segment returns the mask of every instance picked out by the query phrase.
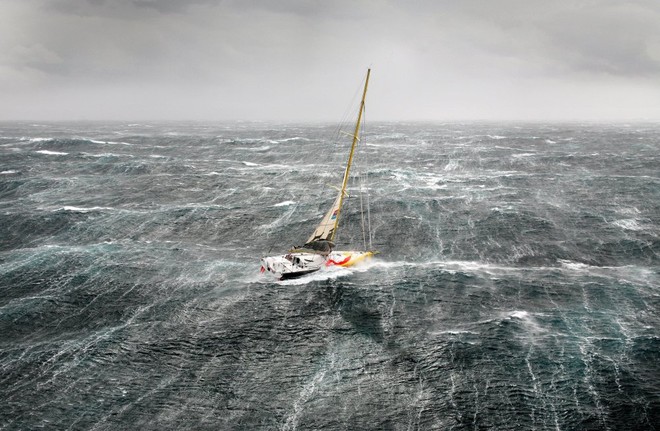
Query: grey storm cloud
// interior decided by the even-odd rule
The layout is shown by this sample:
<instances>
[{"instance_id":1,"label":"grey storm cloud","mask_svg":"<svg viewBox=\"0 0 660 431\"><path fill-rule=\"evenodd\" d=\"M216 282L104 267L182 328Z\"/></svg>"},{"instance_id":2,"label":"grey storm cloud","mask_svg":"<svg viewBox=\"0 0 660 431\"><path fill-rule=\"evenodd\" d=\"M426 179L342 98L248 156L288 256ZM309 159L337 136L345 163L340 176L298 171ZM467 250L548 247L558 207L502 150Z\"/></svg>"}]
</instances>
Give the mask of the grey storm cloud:
<instances>
[{"instance_id":1,"label":"grey storm cloud","mask_svg":"<svg viewBox=\"0 0 660 431\"><path fill-rule=\"evenodd\" d=\"M36 118L51 119L83 118L116 119L250 119L299 120L331 119L340 112L368 65L374 68L370 111L376 118L392 120L495 119L654 119L660 115L660 98L656 97L660 68L660 3L656 0L612 1L608 0L556 1L519 0L407 1L348 0L320 2L297 0L186 0L4 0L0 5L0 88L5 97L0 102L0 119Z\"/></svg>"}]
</instances>

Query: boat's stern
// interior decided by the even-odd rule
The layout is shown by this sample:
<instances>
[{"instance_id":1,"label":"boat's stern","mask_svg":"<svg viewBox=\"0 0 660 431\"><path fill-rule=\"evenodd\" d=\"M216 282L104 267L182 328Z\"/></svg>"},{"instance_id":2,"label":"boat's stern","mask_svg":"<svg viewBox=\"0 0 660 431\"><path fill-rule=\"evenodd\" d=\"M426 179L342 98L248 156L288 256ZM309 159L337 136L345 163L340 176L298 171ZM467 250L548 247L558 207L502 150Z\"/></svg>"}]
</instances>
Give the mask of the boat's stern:
<instances>
[{"instance_id":1,"label":"boat's stern","mask_svg":"<svg viewBox=\"0 0 660 431\"><path fill-rule=\"evenodd\" d=\"M265 257L261 259L261 270L262 274L267 272L272 274L278 279L295 278L313 272L317 271L325 265L327 259L322 255L313 253L297 252L293 252L285 255L281 255Z\"/></svg>"}]
</instances>

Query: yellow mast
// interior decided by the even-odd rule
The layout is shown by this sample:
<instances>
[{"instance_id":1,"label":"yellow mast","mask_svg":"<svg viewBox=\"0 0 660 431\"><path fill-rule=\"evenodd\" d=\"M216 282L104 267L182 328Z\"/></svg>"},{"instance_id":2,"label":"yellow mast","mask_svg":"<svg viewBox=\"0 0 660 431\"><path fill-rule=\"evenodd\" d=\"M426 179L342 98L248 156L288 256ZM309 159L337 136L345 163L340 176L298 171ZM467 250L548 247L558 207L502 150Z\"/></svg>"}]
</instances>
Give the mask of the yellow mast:
<instances>
[{"instance_id":1,"label":"yellow mast","mask_svg":"<svg viewBox=\"0 0 660 431\"><path fill-rule=\"evenodd\" d=\"M336 233L343 202L343 199L346 193L346 189L348 184L349 174L355 150L358 140L358 135L363 113L364 111L365 101L370 74L370 67L367 72L364 88L357 120L356 124L351 148L343 180L343 182L339 197L339 203L331 238L330 241L333 241Z\"/></svg>"}]
</instances>

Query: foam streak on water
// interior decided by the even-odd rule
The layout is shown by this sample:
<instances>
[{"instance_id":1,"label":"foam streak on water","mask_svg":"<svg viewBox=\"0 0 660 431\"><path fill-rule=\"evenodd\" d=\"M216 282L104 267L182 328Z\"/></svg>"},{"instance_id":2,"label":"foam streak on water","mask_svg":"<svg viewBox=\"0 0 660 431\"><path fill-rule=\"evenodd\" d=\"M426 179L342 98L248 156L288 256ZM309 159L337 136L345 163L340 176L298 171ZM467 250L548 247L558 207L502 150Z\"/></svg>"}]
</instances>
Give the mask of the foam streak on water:
<instances>
[{"instance_id":1,"label":"foam streak on water","mask_svg":"<svg viewBox=\"0 0 660 431\"><path fill-rule=\"evenodd\" d=\"M1 124L0 129L0 350L0 429L474 429L628 429L655 430L660 422L660 130L657 125L607 125L371 124L355 169L368 172L372 224L378 258L362 267L331 269L281 283L259 275L259 256L281 253L305 241L332 201L348 154L345 142L332 142L333 126L305 125L168 123L164 124ZM361 246L358 187L353 183L337 241L341 248Z\"/></svg>"}]
</instances>

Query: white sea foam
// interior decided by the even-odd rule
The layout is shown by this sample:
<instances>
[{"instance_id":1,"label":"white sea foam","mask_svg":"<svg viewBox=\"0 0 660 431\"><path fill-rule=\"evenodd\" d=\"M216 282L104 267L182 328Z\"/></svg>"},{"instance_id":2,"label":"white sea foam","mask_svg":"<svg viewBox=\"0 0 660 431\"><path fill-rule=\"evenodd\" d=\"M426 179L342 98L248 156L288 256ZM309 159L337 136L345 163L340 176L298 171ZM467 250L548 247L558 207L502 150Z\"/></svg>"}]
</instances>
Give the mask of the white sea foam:
<instances>
[{"instance_id":1,"label":"white sea foam","mask_svg":"<svg viewBox=\"0 0 660 431\"><path fill-rule=\"evenodd\" d=\"M491 211L500 213L513 212L515 213L516 212L515 208L511 205L506 205L508 206L498 207L493 207L492 206Z\"/></svg>"},{"instance_id":2,"label":"white sea foam","mask_svg":"<svg viewBox=\"0 0 660 431\"><path fill-rule=\"evenodd\" d=\"M492 147L492 148L508 150L511 150L520 151L522 152L528 149L526 148L515 147L507 146L496 146ZM490 147L481 147L478 149L489 150Z\"/></svg>"},{"instance_id":3,"label":"white sea foam","mask_svg":"<svg viewBox=\"0 0 660 431\"><path fill-rule=\"evenodd\" d=\"M636 207L622 207L616 209L617 212L622 214L631 215L639 214L642 212Z\"/></svg>"},{"instance_id":4,"label":"white sea foam","mask_svg":"<svg viewBox=\"0 0 660 431\"><path fill-rule=\"evenodd\" d=\"M528 319L529 317L529 313L526 311L520 311L516 310L508 315L509 317L521 319Z\"/></svg>"},{"instance_id":5,"label":"white sea foam","mask_svg":"<svg viewBox=\"0 0 660 431\"><path fill-rule=\"evenodd\" d=\"M237 151L242 151L261 152L265 152L270 150L272 146L266 145L259 147L248 147L236 148ZM276 142L270 142L273 143L278 143Z\"/></svg>"},{"instance_id":6,"label":"white sea foam","mask_svg":"<svg viewBox=\"0 0 660 431\"><path fill-rule=\"evenodd\" d=\"M360 265L361 267L364 266L370 268L395 269L410 266L416 266L416 264L404 261L386 261L376 258L372 258L372 259Z\"/></svg>"},{"instance_id":7,"label":"white sea foam","mask_svg":"<svg viewBox=\"0 0 660 431\"><path fill-rule=\"evenodd\" d=\"M92 211L108 210L112 210L114 208L108 207L81 207L69 206L66 206L53 210L54 212L59 211L68 211L73 212L86 213Z\"/></svg>"},{"instance_id":8,"label":"white sea foam","mask_svg":"<svg viewBox=\"0 0 660 431\"><path fill-rule=\"evenodd\" d=\"M557 261L564 267L573 270L580 270L585 269L590 267L590 265L578 262L573 262L573 261L561 259Z\"/></svg>"},{"instance_id":9,"label":"white sea foam","mask_svg":"<svg viewBox=\"0 0 660 431\"><path fill-rule=\"evenodd\" d=\"M18 172L14 170L7 170L5 171L0 172L0 175L8 175L15 174Z\"/></svg>"},{"instance_id":10,"label":"white sea foam","mask_svg":"<svg viewBox=\"0 0 660 431\"><path fill-rule=\"evenodd\" d=\"M321 384L325 376L326 371L323 369L318 370L311 380L304 385L293 405L292 411L287 414L282 430L286 431L298 429L299 418L310 398L312 398L317 389Z\"/></svg>"},{"instance_id":11,"label":"white sea foam","mask_svg":"<svg viewBox=\"0 0 660 431\"><path fill-rule=\"evenodd\" d=\"M531 175L531 174L518 171L492 171L482 176L488 178L506 177L519 176L527 176Z\"/></svg>"},{"instance_id":12,"label":"white sea foam","mask_svg":"<svg viewBox=\"0 0 660 431\"><path fill-rule=\"evenodd\" d=\"M295 201L284 201L273 205L273 207L277 207L288 206L292 205L296 203Z\"/></svg>"},{"instance_id":13,"label":"white sea foam","mask_svg":"<svg viewBox=\"0 0 660 431\"><path fill-rule=\"evenodd\" d=\"M98 154L83 152L82 154L86 156L95 158L112 157L128 157L132 158L135 156L128 154L107 153L98 153Z\"/></svg>"},{"instance_id":14,"label":"white sea foam","mask_svg":"<svg viewBox=\"0 0 660 431\"><path fill-rule=\"evenodd\" d=\"M478 333L473 331L468 330L448 329L449 330L445 330L435 331L431 332L432 335L443 335L445 334L454 335L469 334L478 335Z\"/></svg>"},{"instance_id":15,"label":"white sea foam","mask_svg":"<svg viewBox=\"0 0 660 431\"><path fill-rule=\"evenodd\" d=\"M253 167L261 166L259 164L251 162L245 161L240 162L246 166Z\"/></svg>"},{"instance_id":16,"label":"white sea foam","mask_svg":"<svg viewBox=\"0 0 660 431\"><path fill-rule=\"evenodd\" d=\"M391 262L380 262L380 266L391 268L411 266L412 267L438 267L447 272L484 273L493 276L504 274L521 273L539 271L556 271L558 267L552 266L542 266L528 267L507 266L477 261L432 260L434 261L412 262L399 261ZM598 267L568 260L560 260L558 261L565 269L576 270L592 269L605 270L623 270L631 267Z\"/></svg>"},{"instance_id":17,"label":"white sea foam","mask_svg":"<svg viewBox=\"0 0 660 431\"><path fill-rule=\"evenodd\" d=\"M500 266L493 264L476 261L441 261L437 260L433 261L414 262L404 261L385 261L378 259L373 259L364 265L371 267L378 267L386 269L393 269L407 267L429 267L434 268L438 267L449 273L464 272L470 273L473 272L483 272L489 274L508 272L516 272L543 269L547 269L542 267L536 268L524 268Z\"/></svg>"},{"instance_id":18,"label":"white sea foam","mask_svg":"<svg viewBox=\"0 0 660 431\"><path fill-rule=\"evenodd\" d=\"M505 319L509 320L511 319L515 319L521 322L524 326L526 330L535 333L545 332L546 331L537 321L530 313L524 310L514 310L506 315Z\"/></svg>"},{"instance_id":19,"label":"white sea foam","mask_svg":"<svg viewBox=\"0 0 660 431\"><path fill-rule=\"evenodd\" d=\"M149 155L150 158L156 158L158 159L167 158L167 156L160 155L156 154Z\"/></svg>"},{"instance_id":20,"label":"white sea foam","mask_svg":"<svg viewBox=\"0 0 660 431\"><path fill-rule=\"evenodd\" d=\"M287 138L276 140L273 142L277 143L293 141L299 141L297 140L304 141L310 141L310 139L296 136L296 137Z\"/></svg>"},{"instance_id":21,"label":"white sea foam","mask_svg":"<svg viewBox=\"0 0 660 431\"><path fill-rule=\"evenodd\" d=\"M315 281L320 281L327 280L349 275L353 272L353 270L341 267L336 267L332 266L332 267L323 268L320 270L310 274L297 278L288 280L278 281L277 283L281 285L303 285Z\"/></svg>"},{"instance_id":22,"label":"white sea foam","mask_svg":"<svg viewBox=\"0 0 660 431\"><path fill-rule=\"evenodd\" d=\"M66 152L62 152L47 150L37 150L36 153L38 153L48 155L58 155L58 156L62 155L66 155L70 154Z\"/></svg>"},{"instance_id":23,"label":"white sea foam","mask_svg":"<svg viewBox=\"0 0 660 431\"><path fill-rule=\"evenodd\" d=\"M124 142L108 141L104 141L94 140L90 139L89 141L93 143L99 144L116 145L120 145L131 146L132 144Z\"/></svg>"},{"instance_id":24,"label":"white sea foam","mask_svg":"<svg viewBox=\"0 0 660 431\"><path fill-rule=\"evenodd\" d=\"M627 230L638 231L643 230L643 227L639 225L638 221L634 219L623 219L612 222L612 224L625 230Z\"/></svg>"},{"instance_id":25,"label":"white sea foam","mask_svg":"<svg viewBox=\"0 0 660 431\"><path fill-rule=\"evenodd\" d=\"M446 184L440 184L446 180L444 176L431 173L424 173L419 175L420 180L427 184L424 186L417 186L417 188L431 189L435 190L448 188Z\"/></svg>"},{"instance_id":26,"label":"white sea foam","mask_svg":"<svg viewBox=\"0 0 660 431\"><path fill-rule=\"evenodd\" d=\"M451 171L455 170L459 168L459 163L454 160L450 160L447 164L443 169L446 171Z\"/></svg>"}]
</instances>

